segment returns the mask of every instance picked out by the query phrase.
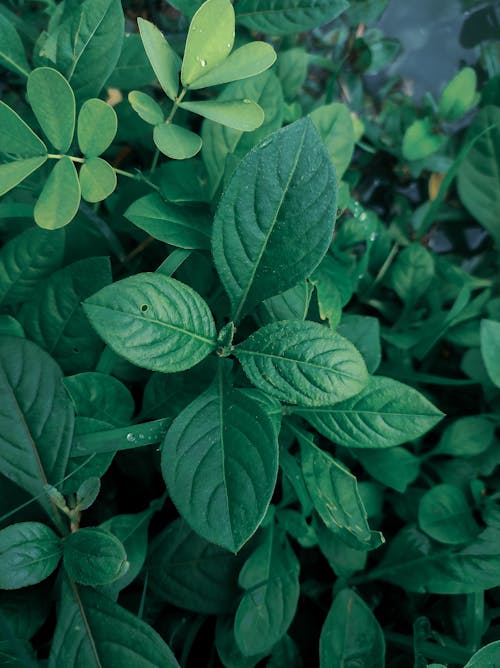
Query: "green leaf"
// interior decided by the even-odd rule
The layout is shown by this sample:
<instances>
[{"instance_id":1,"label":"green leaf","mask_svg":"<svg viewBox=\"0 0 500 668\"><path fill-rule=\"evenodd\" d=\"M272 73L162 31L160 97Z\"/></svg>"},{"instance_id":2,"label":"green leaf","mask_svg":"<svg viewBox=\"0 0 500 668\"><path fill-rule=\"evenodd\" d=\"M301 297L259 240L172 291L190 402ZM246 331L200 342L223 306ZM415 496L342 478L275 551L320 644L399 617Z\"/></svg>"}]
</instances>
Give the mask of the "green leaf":
<instances>
[{"instance_id":1,"label":"green leaf","mask_svg":"<svg viewBox=\"0 0 500 668\"><path fill-rule=\"evenodd\" d=\"M260 0L238 0L236 17L237 22L254 31L275 35L282 35L308 31L315 27L331 21L349 7L347 0L274 0L264 3Z\"/></svg>"},{"instance_id":2,"label":"green leaf","mask_svg":"<svg viewBox=\"0 0 500 668\"><path fill-rule=\"evenodd\" d=\"M122 280L106 287L85 301L84 308L88 318L99 334L114 351L138 366L167 373L185 370L194 366L216 348L216 332L213 318L207 305L197 293L185 284L160 274L142 273Z\"/></svg>"},{"instance_id":3,"label":"green leaf","mask_svg":"<svg viewBox=\"0 0 500 668\"><path fill-rule=\"evenodd\" d=\"M116 426L129 425L135 408L133 397L125 385L112 376L97 372L84 372L64 378L64 384L69 393L75 407L76 414L85 417L91 417Z\"/></svg>"},{"instance_id":4,"label":"green leaf","mask_svg":"<svg viewBox=\"0 0 500 668\"><path fill-rule=\"evenodd\" d=\"M142 42L148 58L161 87L169 98L173 100L177 97L179 82L179 72L181 68L181 61L179 57L172 48L159 29L151 23L140 17L137 21Z\"/></svg>"},{"instance_id":5,"label":"green leaf","mask_svg":"<svg viewBox=\"0 0 500 668\"><path fill-rule=\"evenodd\" d=\"M283 531L272 525L266 529L260 545L253 551L240 572L239 581L240 587L246 590L237 609L234 624L234 631L237 645L242 653L247 656L270 652L275 644L285 635L295 615L300 591L299 582L300 565Z\"/></svg>"},{"instance_id":6,"label":"green leaf","mask_svg":"<svg viewBox=\"0 0 500 668\"><path fill-rule=\"evenodd\" d=\"M481 319L480 342L481 355L489 377L496 386L500 388L500 322L486 319Z\"/></svg>"},{"instance_id":7,"label":"green leaf","mask_svg":"<svg viewBox=\"0 0 500 668\"><path fill-rule=\"evenodd\" d=\"M305 320L309 308L312 290L310 284L304 280L291 288L279 295L267 299L257 308L258 321L263 324L267 324L284 320Z\"/></svg>"},{"instance_id":8,"label":"green leaf","mask_svg":"<svg viewBox=\"0 0 500 668\"><path fill-rule=\"evenodd\" d=\"M193 529L207 540L234 552L238 551L257 529L267 511L275 486L278 464L278 447L273 422L261 405L240 391L227 386L220 374L215 383L183 410L173 423L166 435L162 452L162 471L171 497L179 512Z\"/></svg>"},{"instance_id":9,"label":"green leaf","mask_svg":"<svg viewBox=\"0 0 500 668\"><path fill-rule=\"evenodd\" d=\"M124 15L120 0L84 0L79 3L75 3L67 16L56 29L56 59L57 67L70 83L78 102L98 95L119 59L124 37Z\"/></svg>"},{"instance_id":10,"label":"green leaf","mask_svg":"<svg viewBox=\"0 0 500 668\"><path fill-rule=\"evenodd\" d=\"M24 522L13 524L0 531L0 589L16 589L39 583L48 577L56 568L62 555L61 540L52 529L38 522Z\"/></svg>"},{"instance_id":11,"label":"green leaf","mask_svg":"<svg viewBox=\"0 0 500 668\"><path fill-rule=\"evenodd\" d=\"M374 373L377 369L381 360L380 326L378 318L368 316L345 314L342 319L336 330L339 334L351 341L363 357L369 373Z\"/></svg>"},{"instance_id":12,"label":"green leaf","mask_svg":"<svg viewBox=\"0 0 500 668\"><path fill-rule=\"evenodd\" d=\"M215 265L231 301L233 320L237 321L260 301L285 291L310 274L320 262L331 241L336 214L336 179L325 149L311 122L307 119L303 119L274 133L241 161L221 199L214 222L212 249ZM307 227L301 224L305 215L308 222Z\"/></svg>"},{"instance_id":13,"label":"green leaf","mask_svg":"<svg viewBox=\"0 0 500 668\"><path fill-rule=\"evenodd\" d=\"M233 617L224 616L218 616L215 629L215 646L220 659L225 668L253 668L266 656L262 653L248 657L243 655L236 643L233 626Z\"/></svg>"},{"instance_id":14,"label":"green leaf","mask_svg":"<svg viewBox=\"0 0 500 668\"><path fill-rule=\"evenodd\" d=\"M117 666L140 668L180 668L172 652L159 635L146 623L105 596L90 588L71 586L64 581L58 613L58 619L48 664L49 668L80 668L94 666L108 667Z\"/></svg>"},{"instance_id":15,"label":"green leaf","mask_svg":"<svg viewBox=\"0 0 500 668\"><path fill-rule=\"evenodd\" d=\"M65 569L69 576L78 583L96 586L108 584L116 580L126 573L129 567L125 550L121 542L111 533L101 528L90 528L86 527L68 535L64 540L64 550L63 561Z\"/></svg>"},{"instance_id":16,"label":"green leaf","mask_svg":"<svg viewBox=\"0 0 500 668\"><path fill-rule=\"evenodd\" d=\"M1 337L0 342L0 394L2 398L2 412L0 416L0 465L3 474L37 499L47 511L51 513L50 503L44 493L44 485L57 483L65 475L73 433L74 418L72 408L63 386L61 371L52 359L34 343L17 337Z\"/></svg>"},{"instance_id":17,"label":"green leaf","mask_svg":"<svg viewBox=\"0 0 500 668\"><path fill-rule=\"evenodd\" d=\"M196 207L178 206L166 201L156 192L136 200L126 211L123 216L155 238L159 240L174 246L187 249L208 249L210 245L211 223L204 209Z\"/></svg>"},{"instance_id":18,"label":"green leaf","mask_svg":"<svg viewBox=\"0 0 500 668\"><path fill-rule=\"evenodd\" d=\"M182 85L188 87L198 79L218 66L225 60L233 47L235 34L235 27L234 10L230 0L206 0L193 16L186 41L185 50L181 73Z\"/></svg>"},{"instance_id":19,"label":"green leaf","mask_svg":"<svg viewBox=\"0 0 500 668\"><path fill-rule=\"evenodd\" d=\"M183 519L179 518L170 524L151 544L148 557L149 581L157 596L175 606L198 613L222 615L233 612L237 605L241 592L238 587L238 574L247 555L245 548L237 555L233 555L225 549L206 541L191 529Z\"/></svg>"},{"instance_id":20,"label":"green leaf","mask_svg":"<svg viewBox=\"0 0 500 668\"><path fill-rule=\"evenodd\" d=\"M351 547L360 550L370 550L380 546L384 541L382 534L371 530L368 524L367 513L359 492L356 478L342 463L317 447L308 435L301 435L299 439L301 449L302 471L306 485L316 510L328 529L336 534L340 539Z\"/></svg>"},{"instance_id":21,"label":"green leaf","mask_svg":"<svg viewBox=\"0 0 500 668\"><path fill-rule=\"evenodd\" d=\"M57 70L47 67L42 67L34 70L29 75L27 85L27 92L28 100L39 123L43 132L55 149L63 153L68 151L72 142L75 126L75 99L72 89L66 80Z\"/></svg>"},{"instance_id":22,"label":"green leaf","mask_svg":"<svg viewBox=\"0 0 500 668\"><path fill-rule=\"evenodd\" d=\"M146 55L141 38L139 34L126 32L120 57L117 64L106 83L106 87L112 87L117 88L122 91L129 91L136 88L141 88L147 85L155 83L155 74Z\"/></svg>"},{"instance_id":23,"label":"green leaf","mask_svg":"<svg viewBox=\"0 0 500 668\"><path fill-rule=\"evenodd\" d=\"M296 47L285 50L280 50L278 57L277 64L278 76L283 88L285 99L288 103L292 103L300 93L307 77L309 62L309 55L303 47Z\"/></svg>"},{"instance_id":24,"label":"green leaf","mask_svg":"<svg viewBox=\"0 0 500 668\"><path fill-rule=\"evenodd\" d=\"M495 641L485 646L475 653L463 668L493 668L500 659L500 641Z\"/></svg>"},{"instance_id":25,"label":"green leaf","mask_svg":"<svg viewBox=\"0 0 500 668\"><path fill-rule=\"evenodd\" d=\"M480 415L476 416L467 416L456 420L445 428L438 445L431 454L435 455L447 454L460 457L470 457L479 454L488 448L493 442L495 431L495 423Z\"/></svg>"},{"instance_id":26,"label":"green leaf","mask_svg":"<svg viewBox=\"0 0 500 668\"><path fill-rule=\"evenodd\" d=\"M18 336L25 339L24 331L21 324L13 316L7 315L0 315L0 336Z\"/></svg>"},{"instance_id":27,"label":"green leaf","mask_svg":"<svg viewBox=\"0 0 500 668\"><path fill-rule=\"evenodd\" d=\"M152 125L162 124L165 120L163 112L158 103L149 95L140 91L134 91L129 92L128 99L135 112L146 122Z\"/></svg>"},{"instance_id":28,"label":"green leaf","mask_svg":"<svg viewBox=\"0 0 500 668\"><path fill-rule=\"evenodd\" d=\"M108 162L98 157L89 157L80 168L79 177L82 198L88 202L94 203L99 202L107 198L115 190L117 183L116 173Z\"/></svg>"},{"instance_id":29,"label":"green leaf","mask_svg":"<svg viewBox=\"0 0 500 668\"><path fill-rule=\"evenodd\" d=\"M440 149L446 140L445 136L436 132L431 118L426 118L414 121L406 130L403 138L402 151L404 159L412 161L425 159Z\"/></svg>"},{"instance_id":30,"label":"green leaf","mask_svg":"<svg viewBox=\"0 0 500 668\"><path fill-rule=\"evenodd\" d=\"M45 183L34 209L34 217L37 225L45 229L54 230L65 226L74 218L79 208L81 196L80 184L74 164L69 157L64 157L57 161Z\"/></svg>"},{"instance_id":31,"label":"green leaf","mask_svg":"<svg viewBox=\"0 0 500 668\"><path fill-rule=\"evenodd\" d=\"M47 148L42 141L21 118L16 112L0 100L0 154L10 154L18 158L31 158L39 156L46 156L47 152Z\"/></svg>"},{"instance_id":32,"label":"green leaf","mask_svg":"<svg viewBox=\"0 0 500 668\"><path fill-rule=\"evenodd\" d=\"M471 509L463 492L457 487L447 484L439 484L426 492L420 501L418 511L418 520L420 528L432 538L442 543L455 545L468 542L474 539L479 532L479 528L473 518Z\"/></svg>"},{"instance_id":33,"label":"green leaf","mask_svg":"<svg viewBox=\"0 0 500 668\"><path fill-rule=\"evenodd\" d=\"M183 102L179 104L180 107L187 110L200 115L208 119L227 126L234 129L244 131L253 131L262 125L264 118L264 113L261 107L250 99L242 99L244 100L226 101L211 100L192 102Z\"/></svg>"},{"instance_id":34,"label":"green leaf","mask_svg":"<svg viewBox=\"0 0 500 668\"><path fill-rule=\"evenodd\" d=\"M77 130L78 142L81 152L88 158L98 156L104 152L111 144L116 134L117 128L117 118L116 113L110 105L99 99L89 99L82 106L78 115L78 121Z\"/></svg>"},{"instance_id":35,"label":"green leaf","mask_svg":"<svg viewBox=\"0 0 500 668\"><path fill-rule=\"evenodd\" d=\"M78 488L76 494L76 507L80 510L85 510L91 507L99 495L101 487L100 480L98 477L92 477L85 480Z\"/></svg>"},{"instance_id":36,"label":"green leaf","mask_svg":"<svg viewBox=\"0 0 500 668\"><path fill-rule=\"evenodd\" d=\"M15 73L25 77L29 75L30 69L23 44L15 27L6 17L0 14L0 65Z\"/></svg>"},{"instance_id":37,"label":"green leaf","mask_svg":"<svg viewBox=\"0 0 500 668\"><path fill-rule=\"evenodd\" d=\"M356 448L388 448L415 439L424 434L442 419L443 414L415 389L389 378L375 376L371 378L366 388L352 398L332 406L308 411L304 409L298 410L322 435L340 445Z\"/></svg>"},{"instance_id":38,"label":"green leaf","mask_svg":"<svg viewBox=\"0 0 500 668\"><path fill-rule=\"evenodd\" d=\"M361 463L363 467L374 479L391 488L401 493L405 492L408 486L416 480L420 472L420 459L402 447L391 447L391 448L379 450L358 449L356 452L356 457Z\"/></svg>"},{"instance_id":39,"label":"green leaf","mask_svg":"<svg viewBox=\"0 0 500 668\"><path fill-rule=\"evenodd\" d=\"M12 239L4 245L0 252L0 305L5 306L16 304L27 299L32 293L42 279L58 269L63 259L65 244L65 230L47 231L35 227L26 230Z\"/></svg>"},{"instance_id":40,"label":"green leaf","mask_svg":"<svg viewBox=\"0 0 500 668\"><path fill-rule=\"evenodd\" d=\"M111 268L108 258L95 257L81 260L54 273L44 281L39 283L31 295L24 303L18 315L28 337L47 351L57 362L65 373L74 373L92 368L97 364L102 348L102 342L88 322L81 306L82 301L111 282Z\"/></svg>"},{"instance_id":41,"label":"green leaf","mask_svg":"<svg viewBox=\"0 0 500 668\"><path fill-rule=\"evenodd\" d=\"M432 255L419 242L413 242L399 253L393 265L390 277L390 282L391 286L402 300L403 302L411 304L415 302L426 293L434 277L434 261Z\"/></svg>"},{"instance_id":42,"label":"green leaf","mask_svg":"<svg viewBox=\"0 0 500 668\"><path fill-rule=\"evenodd\" d=\"M335 598L322 628L320 639L320 668L329 668L335 666L345 666L368 665L372 668L385 668L385 644L383 632L373 613L365 603L353 590L343 589Z\"/></svg>"},{"instance_id":43,"label":"green leaf","mask_svg":"<svg viewBox=\"0 0 500 668\"><path fill-rule=\"evenodd\" d=\"M439 114L445 120L450 122L455 121L461 118L473 107L477 100L476 88L477 82L477 78L475 70L470 67L464 67L446 86L443 91L439 100Z\"/></svg>"},{"instance_id":44,"label":"green leaf","mask_svg":"<svg viewBox=\"0 0 500 668\"><path fill-rule=\"evenodd\" d=\"M179 160L187 159L192 157L200 151L202 144L202 139L195 133L183 127L175 125L171 123L154 126L153 137L155 145L162 153L168 157Z\"/></svg>"},{"instance_id":45,"label":"green leaf","mask_svg":"<svg viewBox=\"0 0 500 668\"><path fill-rule=\"evenodd\" d=\"M307 406L330 405L359 393L368 382L368 375L361 355L348 340L324 326L314 322L284 321L268 325L260 329L234 349L234 353L240 361L247 376L256 387L285 402Z\"/></svg>"},{"instance_id":46,"label":"green leaf","mask_svg":"<svg viewBox=\"0 0 500 668\"><path fill-rule=\"evenodd\" d=\"M333 103L331 104L322 106L316 109L309 115L320 135L325 143L330 158L336 170L337 178L340 180L350 163L354 151L355 141L354 129L349 110L346 106L340 103Z\"/></svg>"},{"instance_id":47,"label":"green leaf","mask_svg":"<svg viewBox=\"0 0 500 668\"><path fill-rule=\"evenodd\" d=\"M203 75L190 86L191 89L198 89L213 86L244 79L257 75L271 67L276 59L276 53L271 45L261 41L254 41L244 45L233 52L217 67Z\"/></svg>"},{"instance_id":48,"label":"green leaf","mask_svg":"<svg viewBox=\"0 0 500 668\"><path fill-rule=\"evenodd\" d=\"M42 165L47 161L47 155L42 155L29 158L19 159L15 161L0 164L0 197L20 183Z\"/></svg>"}]
</instances>

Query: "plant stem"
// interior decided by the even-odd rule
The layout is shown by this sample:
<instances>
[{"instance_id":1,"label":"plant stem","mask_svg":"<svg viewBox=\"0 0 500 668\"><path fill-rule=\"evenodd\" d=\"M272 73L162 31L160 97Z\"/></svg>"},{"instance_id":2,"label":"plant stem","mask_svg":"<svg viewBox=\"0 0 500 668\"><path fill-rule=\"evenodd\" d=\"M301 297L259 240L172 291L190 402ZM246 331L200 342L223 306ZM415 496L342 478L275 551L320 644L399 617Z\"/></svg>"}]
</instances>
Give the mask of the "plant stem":
<instances>
[{"instance_id":1,"label":"plant stem","mask_svg":"<svg viewBox=\"0 0 500 668\"><path fill-rule=\"evenodd\" d=\"M179 95L175 100L172 108L168 117L165 122L168 124L171 124L179 105L182 101L186 94L188 90L188 89L184 87Z\"/></svg>"},{"instance_id":2,"label":"plant stem","mask_svg":"<svg viewBox=\"0 0 500 668\"><path fill-rule=\"evenodd\" d=\"M426 658L434 660L460 664L465 665L471 657L471 652L464 648L457 646L441 646L435 643L426 641L421 641L418 648L420 652L424 654ZM399 647L406 648L413 651L414 644L412 639L402 634L390 632L385 632L386 641Z\"/></svg>"},{"instance_id":3,"label":"plant stem","mask_svg":"<svg viewBox=\"0 0 500 668\"><path fill-rule=\"evenodd\" d=\"M80 158L78 157L61 154L47 154L48 159L60 159L64 157L70 158L69 159L73 162L79 163L83 163L85 162L85 158Z\"/></svg>"},{"instance_id":4,"label":"plant stem","mask_svg":"<svg viewBox=\"0 0 500 668\"><path fill-rule=\"evenodd\" d=\"M141 181L145 183L154 190L159 191L159 187L148 179L141 173L135 174L113 167L113 171L118 175L124 176L137 181Z\"/></svg>"}]
</instances>

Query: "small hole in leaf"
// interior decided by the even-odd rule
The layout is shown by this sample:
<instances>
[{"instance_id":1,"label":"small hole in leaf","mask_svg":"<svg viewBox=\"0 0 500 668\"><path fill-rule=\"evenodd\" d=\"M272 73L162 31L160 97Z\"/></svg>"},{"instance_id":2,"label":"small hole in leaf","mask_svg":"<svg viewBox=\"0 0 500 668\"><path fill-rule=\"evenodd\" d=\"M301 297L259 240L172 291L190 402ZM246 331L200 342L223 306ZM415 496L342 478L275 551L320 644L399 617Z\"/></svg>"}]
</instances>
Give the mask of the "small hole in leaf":
<instances>
[{"instance_id":1,"label":"small hole in leaf","mask_svg":"<svg viewBox=\"0 0 500 668\"><path fill-rule=\"evenodd\" d=\"M147 304L142 304L140 308L142 312L147 312L149 309L149 305Z\"/></svg>"},{"instance_id":2,"label":"small hole in leaf","mask_svg":"<svg viewBox=\"0 0 500 668\"><path fill-rule=\"evenodd\" d=\"M78 353L80 352L79 348L75 347L74 346L73 351L74 353Z\"/></svg>"}]
</instances>

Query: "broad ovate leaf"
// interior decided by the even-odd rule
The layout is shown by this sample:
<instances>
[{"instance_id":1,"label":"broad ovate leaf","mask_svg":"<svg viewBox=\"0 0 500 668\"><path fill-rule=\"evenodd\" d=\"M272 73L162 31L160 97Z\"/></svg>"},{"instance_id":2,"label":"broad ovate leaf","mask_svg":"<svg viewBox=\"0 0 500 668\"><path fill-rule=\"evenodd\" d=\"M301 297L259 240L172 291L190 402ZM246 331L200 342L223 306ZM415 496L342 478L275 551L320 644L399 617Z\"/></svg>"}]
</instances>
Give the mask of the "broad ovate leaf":
<instances>
[{"instance_id":1,"label":"broad ovate leaf","mask_svg":"<svg viewBox=\"0 0 500 668\"><path fill-rule=\"evenodd\" d=\"M256 103L249 99L225 101L212 100L193 102L183 102L179 106L187 110L200 115L208 119L237 130L248 132L253 131L260 127L264 121L264 113L261 107Z\"/></svg>"},{"instance_id":2,"label":"broad ovate leaf","mask_svg":"<svg viewBox=\"0 0 500 668\"><path fill-rule=\"evenodd\" d=\"M219 373L215 383L184 409L174 421L165 438L162 453L162 470L170 495L180 514L201 537L236 553L256 530L265 515L275 487L278 464L278 452L277 437L272 420L259 403L240 391L229 387Z\"/></svg>"},{"instance_id":3,"label":"broad ovate leaf","mask_svg":"<svg viewBox=\"0 0 500 668\"><path fill-rule=\"evenodd\" d=\"M325 148L310 119L302 119L274 133L248 154L237 167L220 201L214 222L212 249L215 265L231 302L233 320L237 321L257 304L267 298L285 291L312 273L326 252L332 237L336 213L336 178Z\"/></svg>"},{"instance_id":4,"label":"broad ovate leaf","mask_svg":"<svg viewBox=\"0 0 500 668\"><path fill-rule=\"evenodd\" d=\"M365 364L360 354L348 340L324 326L314 322L284 321L270 324L260 329L235 348L234 353L242 364L244 370L251 382L259 388L285 402L307 406L331 405L348 398L360 392L368 382L368 375Z\"/></svg>"},{"instance_id":5,"label":"broad ovate leaf","mask_svg":"<svg viewBox=\"0 0 500 668\"><path fill-rule=\"evenodd\" d=\"M179 57L172 48L159 29L154 25L140 16L137 21L141 38L145 51L161 87L169 98L173 100L177 97L179 82L178 78L181 65L181 61Z\"/></svg>"},{"instance_id":6,"label":"broad ovate leaf","mask_svg":"<svg viewBox=\"0 0 500 668\"><path fill-rule=\"evenodd\" d=\"M415 389L389 378L376 376L370 378L368 385L358 394L351 398L329 407L300 411L310 424L327 438L340 445L356 448L388 448L415 439L424 434L442 419L443 415L437 408Z\"/></svg>"},{"instance_id":7,"label":"broad ovate leaf","mask_svg":"<svg viewBox=\"0 0 500 668\"><path fill-rule=\"evenodd\" d=\"M77 132L79 146L82 153L88 158L98 156L104 152L109 146L115 137L117 130L117 118L116 113L112 107L102 100L93 98L86 101L82 106L78 115Z\"/></svg>"},{"instance_id":8,"label":"broad ovate leaf","mask_svg":"<svg viewBox=\"0 0 500 668\"><path fill-rule=\"evenodd\" d=\"M134 364L149 369L167 373L185 370L197 364L216 348L216 333L214 321L208 306L200 296L187 285L161 274L141 273L117 282L103 289L85 301L84 309L92 325L112 350Z\"/></svg>"},{"instance_id":9,"label":"broad ovate leaf","mask_svg":"<svg viewBox=\"0 0 500 668\"><path fill-rule=\"evenodd\" d=\"M262 0L239 0L236 9L236 16L237 22L254 31L275 35L284 35L307 31L315 27L331 21L349 7L347 0L271 0L271 2L262 2Z\"/></svg>"},{"instance_id":10,"label":"broad ovate leaf","mask_svg":"<svg viewBox=\"0 0 500 668\"><path fill-rule=\"evenodd\" d=\"M140 91L134 90L129 93L128 99L135 112L147 123L153 125L158 125L164 123L164 114L159 104L149 95Z\"/></svg>"},{"instance_id":11,"label":"broad ovate leaf","mask_svg":"<svg viewBox=\"0 0 500 668\"><path fill-rule=\"evenodd\" d=\"M154 127L153 136L155 145L162 153L168 157L179 160L189 159L198 153L202 145L202 140L197 134L181 126L170 123L164 123Z\"/></svg>"},{"instance_id":12,"label":"broad ovate leaf","mask_svg":"<svg viewBox=\"0 0 500 668\"><path fill-rule=\"evenodd\" d=\"M439 150L446 140L445 135L436 131L432 120L429 116L424 118L415 120L406 130L403 139L402 149L403 157L407 160L423 160Z\"/></svg>"},{"instance_id":13,"label":"broad ovate leaf","mask_svg":"<svg viewBox=\"0 0 500 668\"><path fill-rule=\"evenodd\" d=\"M450 484L440 484L427 491L420 500L418 510L418 520L420 528L433 539L446 544L461 544L469 542L475 538L479 532L479 528L474 520L471 509L464 493L460 488Z\"/></svg>"},{"instance_id":14,"label":"broad ovate leaf","mask_svg":"<svg viewBox=\"0 0 500 668\"><path fill-rule=\"evenodd\" d=\"M64 550L63 561L65 570L75 582L95 586L110 584L125 574L129 567L124 546L112 533L102 528L94 527L84 527L66 537L64 541Z\"/></svg>"},{"instance_id":15,"label":"broad ovate leaf","mask_svg":"<svg viewBox=\"0 0 500 668\"><path fill-rule=\"evenodd\" d=\"M34 209L34 217L37 224L42 228L49 230L54 230L65 226L74 218L79 208L81 197L81 191L80 184L74 164L69 157L64 156L57 161L46 181Z\"/></svg>"},{"instance_id":16,"label":"broad ovate leaf","mask_svg":"<svg viewBox=\"0 0 500 668\"><path fill-rule=\"evenodd\" d=\"M99 202L105 199L115 190L117 183L116 173L108 162L98 157L89 157L80 168L79 177L82 199L88 202L93 203Z\"/></svg>"},{"instance_id":17,"label":"broad ovate leaf","mask_svg":"<svg viewBox=\"0 0 500 668\"><path fill-rule=\"evenodd\" d=\"M464 67L460 71L445 87L439 99L439 113L442 118L447 121L455 121L463 117L466 112L473 107L478 97L476 93L477 77L475 70L470 67Z\"/></svg>"}]
</instances>

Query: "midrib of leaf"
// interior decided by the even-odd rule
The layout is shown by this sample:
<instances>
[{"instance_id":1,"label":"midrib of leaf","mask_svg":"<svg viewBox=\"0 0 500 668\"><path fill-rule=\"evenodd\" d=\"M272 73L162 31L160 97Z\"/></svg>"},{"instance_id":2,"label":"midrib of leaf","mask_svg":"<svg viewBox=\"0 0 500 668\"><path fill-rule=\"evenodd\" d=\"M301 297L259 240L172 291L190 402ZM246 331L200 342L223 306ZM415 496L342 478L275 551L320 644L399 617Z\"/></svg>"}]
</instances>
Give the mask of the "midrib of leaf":
<instances>
[{"instance_id":1,"label":"midrib of leaf","mask_svg":"<svg viewBox=\"0 0 500 668\"><path fill-rule=\"evenodd\" d=\"M217 371L217 384L219 416L219 428L221 448L221 461L222 475L225 493L224 494L226 509L229 525L231 537L234 545L234 537L229 506L229 501L227 491L227 486L225 464L224 433L224 406L223 402L224 392L224 381L222 367L219 363Z\"/></svg>"},{"instance_id":2,"label":"midrib of leaf","mask_svg":"<svg viewBox=\"0 0 500 668\"><path fill-rule=\"evenodd\" d=\"M26 70L22 67L5 53L6 52L0 51L0 57L11 64L12 66L16 68L17 71L27 77L29 76L29 71Z\"/></svg>"},{"instance_id":3,"label":"midrib of leaf","mask_svg":"<svg viewBox=\"0 0 500 668\"><path fill-rule=\"evenodd\" d=\"M83 44L78 56L76 51L77 47L77 42L81 27L83 18L83 10L80 14L80 18L79 23L77 30L75 34L73 50L73 57L74 55L73 63L69 71L67 78L68 83L70 83L73 75L78 64L89 43L104 20L108 13L110 9L111 4L108 4L107 8L99 21L89 35L87 41Z\"/></svg>"},{"instance_id":4,"label":"midrib of leaf","mask_svg":"<svg viewBox=\"0 0 500 668\"><path fill-rule=\"evenodd\" d=\"M442 414L440 412L426 413L408 413L392 412L376 411L347 409L347 410L332 407L296 407L298 408L290 407L288 408L294 412L301 413L309 412L318 413L337 414L342 415L346 414L363 415L376 415L392 417L437 417Z\"/></svg>"},{"instance_id":5,"label":"midrib of leaf","mask_svg":"<svg viewBox=\"0 0 500 668\"><path fill-rule=\"evenodd\" d=\"M15 267L22 270L17 272L17 276L14 281L10 283L6 292L2 295L0 295L0 306L4 301L10 294L15 288L19 281L30 271L39 269L41 265L34 265L34 262L38 259L45 258L48 256L43 256L41 251L40 253L40 246L35 252L35 255L30 257L30 263L28 267L23 270L17 263ZM43 251L44 246L41 247ZM36 254L38 249L38 255ZM48 257L50 258L50 254Z\"/></svg>"},{"instance_id":6,"label":"midrib of leaf","mask_svg":"<svg viewBox=\"0 0 500 668\"><path fill-rule=\"evenodd\" d=\"M270 227L266 234L255 263L249 280L245 289L241 297L235 314L233 320L237 323L242 310L255 277L256 273L261 261L269 240L277 221L278 215L281 209L291 181L295 173L304 143L307 130L306 127L303 132L299 147L296 153L293 165L288 178L284 187Z\"/></svg>"},{"instance_id":7,"label":"midrib of leaf","mask_svg":"<svg viewBox=\"0 0 500 668\"><path fill-rule=\"evenodd\" d=\"M103 668L92 633L90 628L85 610L78 591L78 588L75 582L67 576L73 594L77 603L80 614L91 649L93 656L95 660L96 668Z\"/></svg>"},{"instance_id":8,"label":"midrib of leaf","mask_svg":"<svg viewBox=\"0 0 500 668\"><path fill-rule=\"evenodd\" d=\"M277 354L267 353L240 348L239 351L248 355L267 358L276 359L286 363L294 364L293 363L303 366L307 366L325 371L326 371L351 378L355 378L357 376L338 371L330 366L325 365L305 360L295 359L291 357L285 357Z\"/></svg>"},{"instance_id":9,"label":"midrib of leaf","mask_svg":"<svg viewBox=\"0 0 500 668\"><path fill-rule=\"evenodd\" d=\"M64 334L67 326L69 322L80 306L80 302L78 298L74 289L74 283L72 286L74 295L77 299L76 304L72 307L71 311L67 317L63 319L62 325L57 335L55 340L50 347L48 351L51 355L56 348Z\"/></svg>"}]
</instances>

